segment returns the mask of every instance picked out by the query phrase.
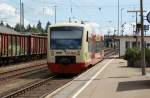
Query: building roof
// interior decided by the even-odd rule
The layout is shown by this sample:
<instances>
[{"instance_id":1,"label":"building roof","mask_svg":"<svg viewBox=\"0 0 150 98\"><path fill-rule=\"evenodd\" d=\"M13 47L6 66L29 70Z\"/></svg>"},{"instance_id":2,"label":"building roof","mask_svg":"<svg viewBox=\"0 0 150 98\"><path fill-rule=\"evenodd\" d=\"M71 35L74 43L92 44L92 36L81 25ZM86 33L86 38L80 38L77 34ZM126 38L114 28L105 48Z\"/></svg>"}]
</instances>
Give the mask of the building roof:
<instances>
[{"instance_id":1,"label":"building roof","mask_svg":"<svg viewBox=\"0 0 150 98\"><path fill-rule=\"evenodd\" d=\"M123 38L136 38L136 36L131 35L129 36L115 36L115 38L120 38L118 39ZM146 38L150 38L150 36L143 36ZM141 36L138 36L138 38L141 38Z\"/></svg>"},{"instance_id":2,"label":"building roof","mask_svg":"<svg viewBox=\"0 0 150 98\"><path fill-rule=\"evenodd\" d=\"M110 38L113 39L111 38L115 39L119 39L128 38L132 39L130 38L136 38L136 36L130 35L126 36L103 36L106 38ZM144 38L150 38L150 36L144 36ZM141 38L141 36L138 36L138 38Z\"/></svg>"}]
</instances>

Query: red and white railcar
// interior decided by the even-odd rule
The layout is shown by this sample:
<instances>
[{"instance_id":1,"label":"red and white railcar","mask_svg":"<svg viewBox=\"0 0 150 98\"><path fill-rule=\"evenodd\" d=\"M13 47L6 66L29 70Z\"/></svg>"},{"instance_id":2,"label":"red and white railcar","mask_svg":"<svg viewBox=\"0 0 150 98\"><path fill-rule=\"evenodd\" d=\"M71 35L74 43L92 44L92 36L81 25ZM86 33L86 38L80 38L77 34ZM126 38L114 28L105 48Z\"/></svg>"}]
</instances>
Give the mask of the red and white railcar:
<instances>
[{"instance_id":1,"label":"red and white railcar","mask_svg":"<svg viewBox=\"0 0 150 98\"><path fill-rule=\"evenodd\" d=\"M52 25L49 27L48 40L48 47L47 58L48 66L49 70L55 73L78 73L82 71L88 67L89 66L96 63L101 59L103 58L103 54L102 50L103 46L103 37L100 33L99 30L99 26L98 26L91 24L70 23L69 23L63 23L59 24Z\"/></svg>"}]
</instances>

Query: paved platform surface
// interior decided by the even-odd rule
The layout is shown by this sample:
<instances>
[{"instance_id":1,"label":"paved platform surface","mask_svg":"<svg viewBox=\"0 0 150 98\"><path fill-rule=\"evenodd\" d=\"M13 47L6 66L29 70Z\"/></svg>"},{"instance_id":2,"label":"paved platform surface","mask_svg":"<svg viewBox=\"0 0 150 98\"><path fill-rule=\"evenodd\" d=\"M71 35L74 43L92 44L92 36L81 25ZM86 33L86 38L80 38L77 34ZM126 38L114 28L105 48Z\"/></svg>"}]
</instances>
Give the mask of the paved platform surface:
<instances>
[{"instance_id":1,"label":"paved platform surface","mask_svg":"<svg viewBox=\"0 0 150 98\"><path fill-rule=\"evenodd\" d=\"M127 67L127 63L125 60L121 59L106 59L92 68L86 72L85 72L71 82L60 88L55 91L47 96L46 98L150 98L150 78L149 74L146 76L141 76L141 70L138 68L133 68ZM147 71L148 74L150 72L150 68L148 68Z\"/></svg>"},{"instance_id":2,"label":"paved platform surface","mask_svg":"<svg viewBox=\"0 0 150 98\"><path fill-rule=\"evenodd\" d=\"M23 63L11 65L8 65L0 67L0 73L3 73L15 70L24 68L37 65L45 64L48 62L44 59L42 60L37 60Z\"/></svg>"}]
</instances>

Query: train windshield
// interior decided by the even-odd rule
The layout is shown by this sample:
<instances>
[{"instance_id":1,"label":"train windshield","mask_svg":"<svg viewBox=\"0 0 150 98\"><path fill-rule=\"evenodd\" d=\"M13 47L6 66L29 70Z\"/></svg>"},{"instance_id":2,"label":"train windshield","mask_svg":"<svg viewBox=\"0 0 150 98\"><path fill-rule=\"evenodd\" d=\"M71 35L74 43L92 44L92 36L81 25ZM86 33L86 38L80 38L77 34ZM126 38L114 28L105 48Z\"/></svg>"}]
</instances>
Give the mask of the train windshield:
<instances>
[{"instance_id":1,"label":"train windshield","mask_svg":"<svg viewBox=\"0 0 150 98\"><path fill-rule=\"evenodd\" d=\"M54 50L61 49L81 49L82 37L83 31L83 27L73 27L67 26L69 27L65 26L67 27L54 27L50 29L51 31L49 32L51 32L50 36L51 40L50 39L51 44L50 42L51 46L50 44L51 49L56 49Z\"/></svg>"}]
</instances>

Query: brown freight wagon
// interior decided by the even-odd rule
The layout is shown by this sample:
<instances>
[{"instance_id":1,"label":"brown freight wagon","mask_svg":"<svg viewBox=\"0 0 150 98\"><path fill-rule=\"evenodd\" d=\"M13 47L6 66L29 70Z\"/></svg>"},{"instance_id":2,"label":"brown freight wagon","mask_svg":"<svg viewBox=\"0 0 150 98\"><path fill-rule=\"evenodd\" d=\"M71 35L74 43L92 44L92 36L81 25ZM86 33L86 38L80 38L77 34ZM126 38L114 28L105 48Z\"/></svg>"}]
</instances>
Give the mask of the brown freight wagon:
<instances>
[{"instance_id":1,"label":"brown freight wagon","mask_svg":"<svg viewBox=\"0 0 150 98\"><path fill-rule=\"evenodd\" d=\"M22 61L37 59L40 59L46 57L47 49L47 36L28 35L18 34L12 34L4 33L0 33L0 65L8 64L14 62L14 63Z\"/></svg>"}]
</instances>

